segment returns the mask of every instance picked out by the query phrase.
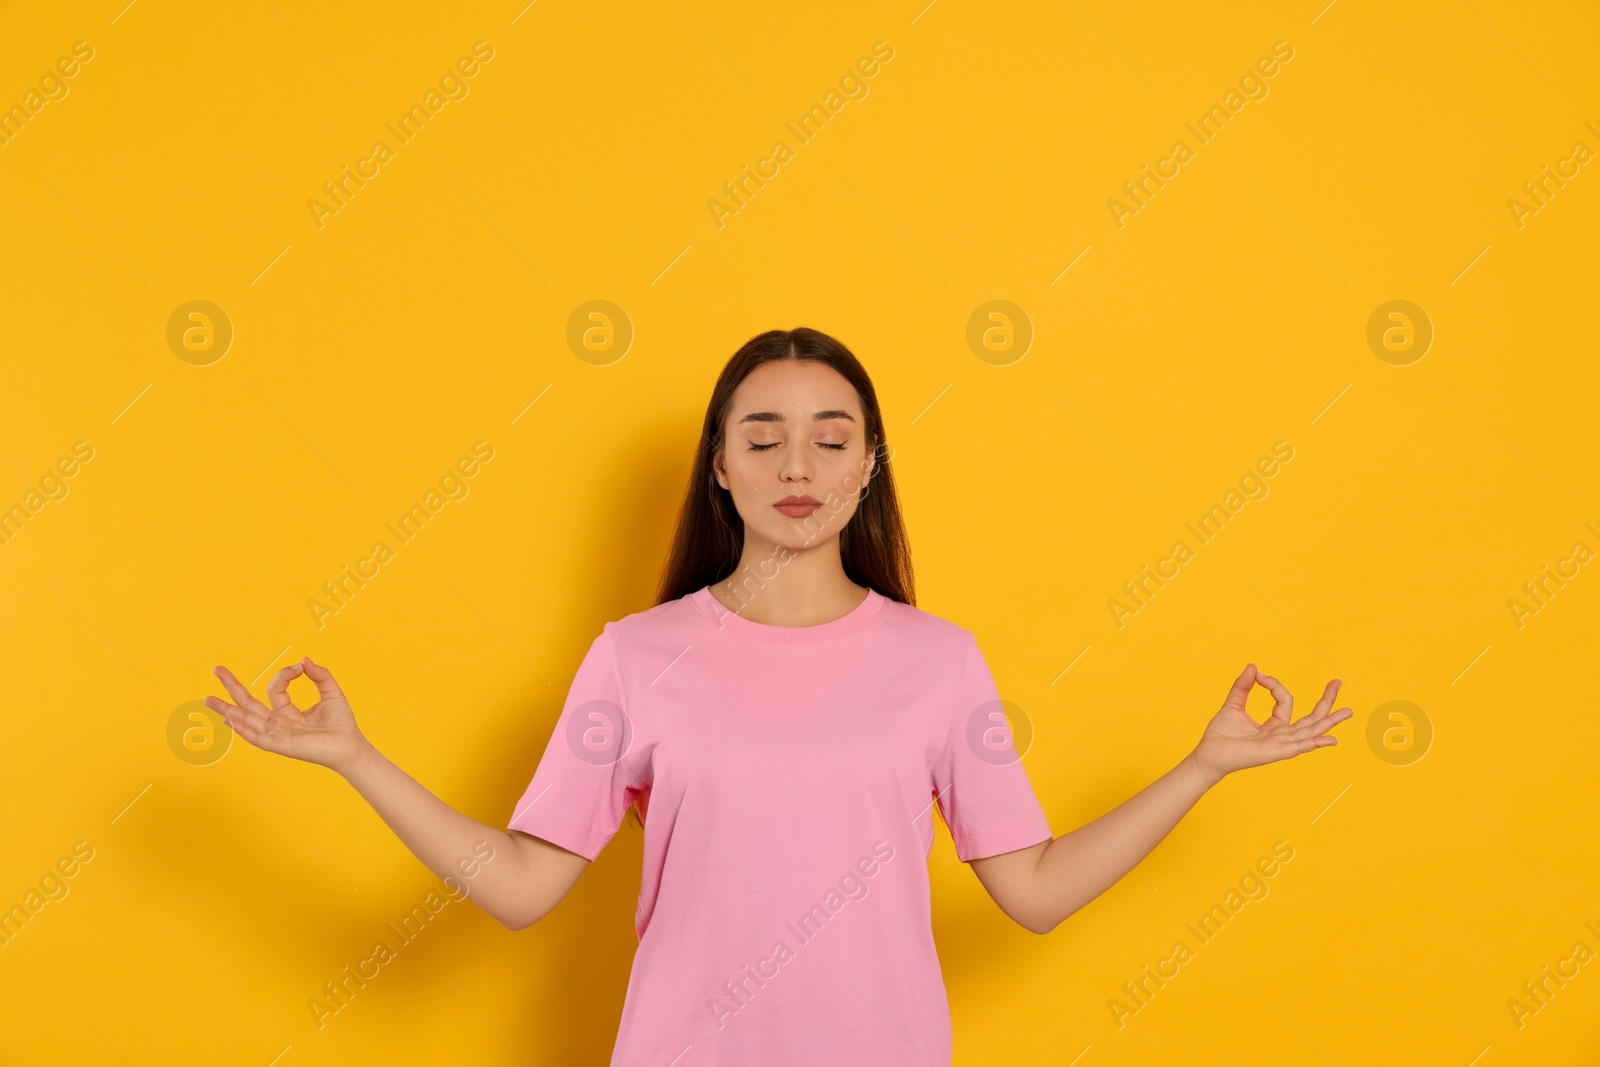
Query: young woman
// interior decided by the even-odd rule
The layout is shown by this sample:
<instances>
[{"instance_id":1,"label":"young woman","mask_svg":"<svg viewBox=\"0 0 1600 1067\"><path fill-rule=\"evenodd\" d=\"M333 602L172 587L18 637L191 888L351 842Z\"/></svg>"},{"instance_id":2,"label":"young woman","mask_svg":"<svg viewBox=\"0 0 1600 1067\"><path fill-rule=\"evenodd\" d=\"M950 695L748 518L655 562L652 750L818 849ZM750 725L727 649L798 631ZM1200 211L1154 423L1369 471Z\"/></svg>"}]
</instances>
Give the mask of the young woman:
<instances>
[{"instance_id":1,"label":"young woman","mask_svg":"<svg viewBox=\"0 0 1600 1067\"><path fill-rule=\"evenodd\" d=\"M988 666L971 632L915 607L910 562L878 400L864 368L839 341L806 328L759 334L725 366L710 398L690 485L655 606L606 624L581 662L543 755L504 832L451 809L366 741L333 674L307 658L276 673L260 702L223 666L215 670L235 703L207 698L233 729L258 748L327 766L346 778L433 873L458 877L486 841L495 859L474 869L470 898L510 929L526 928L553 910L632 811L643 825L643 877L635 923L639 938L611 1064L654 1067L950 1064L950 1015L931 929L928 870L937 805L957 850L1006 916L1043 935L1119 880L1225 775L1337 743L1326 731L1354 713L1332 707L1339 683L1332 680L1310 714L1293 721L1290 691L1247 663L1194 749L1152 785L1088 825L1055 838L1016 753ZM318 703L302 712L289 700L286 686L303 672L318 688ZM1258 724L1245 709L1257 683L1276 699L1271 717Z\"/></svg>"}]
</instances>

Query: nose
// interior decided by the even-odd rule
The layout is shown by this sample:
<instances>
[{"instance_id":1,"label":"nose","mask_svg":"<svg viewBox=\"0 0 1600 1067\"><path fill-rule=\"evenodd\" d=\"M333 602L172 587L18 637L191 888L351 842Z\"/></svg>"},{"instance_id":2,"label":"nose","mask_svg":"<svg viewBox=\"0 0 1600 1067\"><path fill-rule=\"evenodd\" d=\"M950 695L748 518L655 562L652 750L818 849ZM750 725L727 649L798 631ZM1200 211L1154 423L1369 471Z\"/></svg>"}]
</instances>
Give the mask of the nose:
<instances>
[{"instance_id":1,"label":"nose","mask_svg":"<svg viewBox=\"0 0 1600 1067\"><path fill-rule=\"evenodd\" d=\"M809 482L811 475L811 459L804 449L785 449L785 457L780 472L781 479L785 482L800 481Z\"/></svg>"}]
</instances>

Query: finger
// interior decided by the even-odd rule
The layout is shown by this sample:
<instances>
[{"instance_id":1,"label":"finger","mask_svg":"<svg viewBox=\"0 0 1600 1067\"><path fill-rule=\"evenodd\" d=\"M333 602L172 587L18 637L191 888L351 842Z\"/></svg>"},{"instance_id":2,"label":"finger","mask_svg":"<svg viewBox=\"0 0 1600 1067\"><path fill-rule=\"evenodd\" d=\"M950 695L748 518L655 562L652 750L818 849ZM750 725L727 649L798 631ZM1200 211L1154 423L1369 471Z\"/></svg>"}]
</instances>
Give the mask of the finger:
<instances>
[{"instance_id":1,"label":"finger","mask_svg":"<svg viewBox=\"0 0 1600 1067\"><path fill-rule=\"evenodd\" d=\"M1301 739L1295 739L1285 736L1270 750L1275 754L1270 757L1270 761L1290 759L1318 748L1337 744L1337 739L1330 736L1318 736Z\"/></svg>"},{"instance_id":2,"label":"finger","mask_svg":"<svg viewBox=\"0 0 1600 1067\"><path fill-rule=\"evenodd\" d=\"M1338 679L1332 679L1325 688L1323 694L1314 707L1310 715L1301 718L1301 723L1318 721L1329 713L1340 689L1342 688L1342 681Z\"/></svg>"},{"instance_id":3,"label":"finger","mask_svg":"<svg viewBox=\"0 0 1600 1067\"><path fill-rule=\"evenodd\" d=\"M203 702L207 707L216 712L227 722L229 715L242 716L242 710L216 696L208 696L203 698Z\"/></svg>"},{"instance_id":4,"label":"finger","mask_svg":"<svg viewBox=\"0 0 1600 1067\"><path fill-rule=\"evenodd\" d=\"M303 659L301 664L307 677L316 685L320 699L326 700L335 698L344 699L344 694L331 673L325 667L315 663L308 656Z\"/></svg>"},{"instance_id":5,"label":"finger","mask_svg":"<svg viewBox=\"0 0 1600 1067\"><path fill-rule=\"evenodd\" d=\"M1246 707L1247 698L1254 685L1257 672L1253 663L1247 663L1245 669L1234 682L1224 702L1224 707L1231 707L1243 711Z\"/></svg>"},{"instance_id":6,"label":"finger","mask_svg":"<svg viewBox=\"0 0 1600 1067\"><path fill-rule=\"evenodd\" d=\"M266 690L272 708L299 710L287 693L288 683L303 672L303 664L298 662L283 668L274 675Z\"/></svg>"},{"instance_id":7,"label":"finger","mask_svg":"<svg viewBox=\"0 0 1600 1067\"><path fill-rule=\"evenodd\" d=\"M1323 735L1334 726L1352 717L1354 713L1351 708L1340 708L1337 712L1319 718L1312 716L1304 717L1291 728L1290 736L1296 740Z\"/></svg>"},{"instance_id":8,"label":"finger","mask_svg":"<svg viewBox=\"0 0 1600 1067\"><path fill-rule=\"evenodd\" d=\"M214 696L207 696L203 701L207 707L221 715L225 723L237 731L243 724L258 725L266 720L264 714L240 708Z\"/></svg>"},{"instance_id":9,"label":"finger","mask_svg":"<svg viewBox=\"0 0 1600 1067\"><path fill-rule=\"evenodd\" d=\"M218 665L213 672L223 684L233 698L235 704L244 709L266 711L266 706L253 696L243 684L226 667Z\"/></svg>"},{"instance_id":10,"label":"finger","mask_svg":"<svg viewBox=\"0 0 1600 1067\"><path fill-rule=\"evenodd\" d=\"M222 714L224 723L237 734L253 745L260 747L266 735L266 713L253 712L230 705L218 698L206 698L207 706Z\"/></svg>"},{"instance_id":11,"label":"finger","mask_svg":"<svg viewBox=\"0 0 1600 1067\"><path fill-rule=\"evenodd\" d=\"M1293 697L1282 683L1271 676L1257 672L1257 680L1272 693L1275 702L1271 718L1285 724L1290 723L1293 705Z\"/></svg>"}]
</instances>

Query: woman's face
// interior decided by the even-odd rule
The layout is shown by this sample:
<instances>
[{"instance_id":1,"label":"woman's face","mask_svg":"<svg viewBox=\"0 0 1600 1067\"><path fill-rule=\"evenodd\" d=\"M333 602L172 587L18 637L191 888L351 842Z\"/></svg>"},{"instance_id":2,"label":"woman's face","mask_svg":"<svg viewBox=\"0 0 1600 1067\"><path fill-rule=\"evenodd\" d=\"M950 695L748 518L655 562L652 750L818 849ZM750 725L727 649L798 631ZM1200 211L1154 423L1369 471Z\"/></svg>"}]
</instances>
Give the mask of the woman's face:
<instances>
[{"instance_id":1,"label":"woman's face","mask_svg":"<svg viewBox=\"0 0 1600 1067\"><path fill-rule=\"evenodd\" d=\"M724 432L724 449L712 458L719 484L729 491L745 526L745 542L801 549L813 547L838 534L854 514L875 464L867 439L860 399L848 381L828 365L809 361L779 361L762 364L737 386ZM775 505L792 497L809 497L818 505L781 509Z\"/></svg>"}]
</instances>

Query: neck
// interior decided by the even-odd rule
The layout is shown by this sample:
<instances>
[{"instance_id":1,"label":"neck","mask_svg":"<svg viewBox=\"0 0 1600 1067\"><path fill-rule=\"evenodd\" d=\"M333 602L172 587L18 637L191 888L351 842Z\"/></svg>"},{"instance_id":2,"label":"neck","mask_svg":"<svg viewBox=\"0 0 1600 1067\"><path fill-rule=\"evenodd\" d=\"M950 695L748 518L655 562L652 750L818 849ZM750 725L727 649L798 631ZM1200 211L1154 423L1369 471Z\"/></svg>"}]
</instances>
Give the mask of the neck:
<instances>
[{"instance_id":1,"label":"neck","mask_svg":"<svg viewBox=\"0 0 1600 1067\"><path fill-rule=\"evenodd\" d=\"M799 550L773 543L755 543L747 536L739 564L730 575L710 588L724 606L751 621L776 626L807 626L827 622L847 614L865 599L868 589L850 580L844 572L837 537Z\"/></svg>"}]
</instances>

